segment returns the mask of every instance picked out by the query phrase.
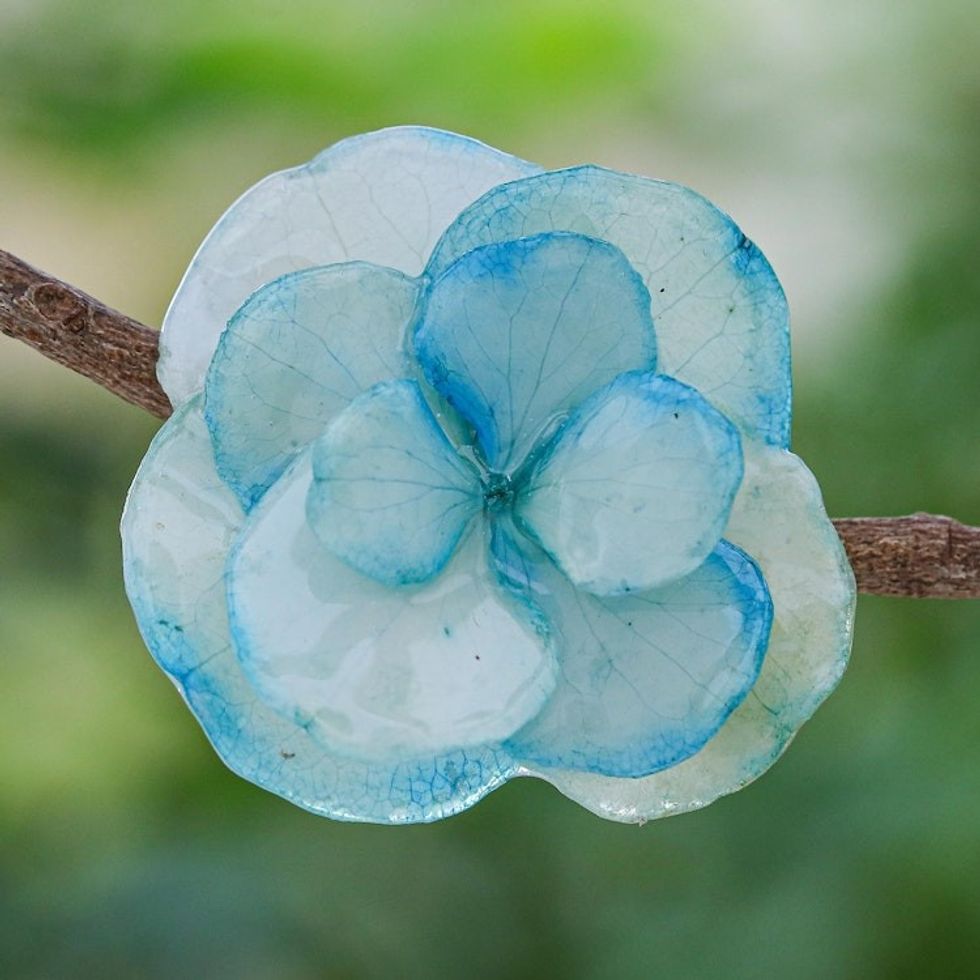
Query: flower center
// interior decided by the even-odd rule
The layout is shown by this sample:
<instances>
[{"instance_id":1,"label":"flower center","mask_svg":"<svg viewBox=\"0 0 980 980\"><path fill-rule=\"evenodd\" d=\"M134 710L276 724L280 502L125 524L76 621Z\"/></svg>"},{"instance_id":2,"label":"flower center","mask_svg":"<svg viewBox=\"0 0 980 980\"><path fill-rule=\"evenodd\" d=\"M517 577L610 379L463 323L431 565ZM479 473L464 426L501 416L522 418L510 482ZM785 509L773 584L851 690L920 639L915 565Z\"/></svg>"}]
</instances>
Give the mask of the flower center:
<instances>
[{"instance_id":1,"label":"flower center","mask_svg":"<svg viewBox=\"0 0 980 980\"><path fill-rule=\"evenodd\" d=\"M506 474L495 472L489 472L483 476L482 483L484 498L484 505L487 511L492 512L500 510L507 506L513 501L514 491L511 480Z\"/></svg>"}]
</instances>

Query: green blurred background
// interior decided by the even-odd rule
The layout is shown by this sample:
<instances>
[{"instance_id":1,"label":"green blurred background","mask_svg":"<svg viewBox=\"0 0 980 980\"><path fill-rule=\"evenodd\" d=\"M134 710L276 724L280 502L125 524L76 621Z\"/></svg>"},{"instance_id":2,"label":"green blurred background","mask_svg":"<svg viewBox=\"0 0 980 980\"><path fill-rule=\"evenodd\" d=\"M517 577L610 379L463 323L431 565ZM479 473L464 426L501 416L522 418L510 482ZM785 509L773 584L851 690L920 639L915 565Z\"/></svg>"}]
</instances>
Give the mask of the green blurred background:
<instances>
[{"instance_id":1,"label":"green blurred background","mask_svg":"<svg viewBox=\"0 0 980 980\"><path fill-rule=\"evenodd\" d=\"M225 771L175 692L142 648L122 591L117 523L125 491L156 425L150 418L8 339L0 341L0 976L18 978L730 977L873 978L980 976L980 605L861 598L852 666L841 686L773 771L748 789L699 813L635 828L604 823L535 781L513 782L468 813L438 825L402 829L340 825L306 814ZM552 167L590 161L687 182L718 202L761 244L784 281L794 314L796 448L816 472L833 515L942 511L980 524L980 62L973 0L934 0L928 5L825 0L514 2L487 4L202 0L150 4L119 0L0 0L0 245L155 325L194 248L221 211L250 183L349 134L407 121L453 128Z\"/></svg>"}]
</instances>

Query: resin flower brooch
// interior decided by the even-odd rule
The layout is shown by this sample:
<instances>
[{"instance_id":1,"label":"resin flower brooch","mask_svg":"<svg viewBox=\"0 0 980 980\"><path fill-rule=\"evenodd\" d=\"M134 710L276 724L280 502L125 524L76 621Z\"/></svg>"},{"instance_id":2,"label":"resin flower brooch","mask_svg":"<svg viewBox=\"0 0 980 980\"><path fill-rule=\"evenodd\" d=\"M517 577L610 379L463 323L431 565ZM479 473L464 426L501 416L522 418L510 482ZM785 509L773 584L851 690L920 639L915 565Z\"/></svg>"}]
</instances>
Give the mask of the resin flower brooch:
<instances>
[{"instance_id":1,"label":"resin flower brooch","mask_svg":"<svg viewBox=\"0 0 980 980\"><path fill-rule=\"evenodd\" d=\"M790 424L789 338L785 297L765 258L725 215L687 188L588 166L548 172L463 137L423 128L398 128L344 141L302 167L268 177L233 205L203 243L166 314L159 377L177 410L155 439L134 481L123 520L125 583L144 638L231 769L304 807L335 818L394 823L434 820L461 811L513 776L537 775L600 815L632 822L699 807L753 779L768 767L840 678L850 647L854 600L852 574L811 474L787 449Z\"/></svg>"}]
</instances>

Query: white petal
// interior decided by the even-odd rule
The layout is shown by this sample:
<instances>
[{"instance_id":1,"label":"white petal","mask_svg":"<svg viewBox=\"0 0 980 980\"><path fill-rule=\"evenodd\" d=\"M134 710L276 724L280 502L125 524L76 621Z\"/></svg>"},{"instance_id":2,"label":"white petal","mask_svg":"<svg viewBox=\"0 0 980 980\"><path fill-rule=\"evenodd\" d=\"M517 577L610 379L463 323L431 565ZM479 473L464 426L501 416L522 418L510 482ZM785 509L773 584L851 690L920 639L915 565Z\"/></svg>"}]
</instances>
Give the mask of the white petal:
<instances>
[{"instance_id":1,"label":"white petal","mask_svg":"<svg viewBox=\"0 0 980 980\"><path fill-rule=\"evenodd\" d=\"M546 232L573 231L618 245L649 288L658 348L658 370L695 387L749 436L774 445L789 445L791 376L787 302L777 279L762 253L742 233L732 220L700 195L678 184L632 176L591 165L544 173L494 189L461 214L448 230L432 256L427 274L436 277L461 255L479 246Z\"/></svg>"},{"instance_id":2,"label":"white petal","mask_svg":"<svg viewBox=\"0 0 980 980\"><path fill-rule=\"evenodd\" d=\"M836 685L846 667L852 639L855 598L855 581L839 538L826 515L815 479L796 456L781 450L745 442L746 475L724 535L756 559L764 574L774 603L774 623L762 673L748 697L700 752L677 766L641 779L616 779L582 773L551 773L545 777L566 795L604 817L631 823L699 808L757 778L775 761L794 735Z\"/></svg>"},{"instance_id":3,"label":"white petal","mask_svg":"<svg viewBox=\"0 0 980 980\"><path fill-rule=\"evenodd\" d=\"M498 584L488 568L486 532L481 522L470 531L441 575L419 586L385 586L353 570L321 544L306 521L306 501L312 479L309 454L303 455L252 512L230 560L228 590L236 652L258 691L286 717L294 719L332 751L388 767L403 759L501 741L536 714L555 685L555 664L547 630L531 609Z\"/></svg>"},{"instance_id":4,"label":"white petal","mask_svg":"<svg viewBox=\"0 0 980 980\"><path fill-rule=\"evenodd\" d=\"M209 436L197 398L178 410L158 433L134 481L122 523L124 567L127 592L141 632L154 658L175 682L223 761L241 776L309 810L338 819L399 823L437 820L467 808L513 775L513 764L506 753L491 745L397 760L394 764L379 766L333 755L296 721L284 718L257 697L231 646L224 574L228 551L244 519L239 503L214 470Z\"/></svg>"},{"instance_id":5,"label":"white petal","mask_svg":"<svg viewBox=\"0 0 980 980\"><path fill-rule=\"evenodd\" d=\"M696 570L718 544L743 473L739 436L733 425L694 390L666 376L634 372L621 375L580 405L536 460L525 485L519 486L516 512L523 528L543 546L575 584L597 595L613 595L660 587Z\"/></svg>"},{"instance_id":6,"label":"white petal","mask_svg":"<svg viewBox=\"0 0 980 980\"><path fill-rule=\"evenodd\" d=\"M439 235L465 206L496 185L536 172L540 168L467 138L424 127L397 127L348 139L334 145L307 164L269 176L242 195L218 221L197 252L176 293L164 320L158 373L162 385L176 407L201 390L206 369L226 321L256 288L283 274L308 267L361 259L414 275L420 274Z\"/></svg>"}]
</instances>

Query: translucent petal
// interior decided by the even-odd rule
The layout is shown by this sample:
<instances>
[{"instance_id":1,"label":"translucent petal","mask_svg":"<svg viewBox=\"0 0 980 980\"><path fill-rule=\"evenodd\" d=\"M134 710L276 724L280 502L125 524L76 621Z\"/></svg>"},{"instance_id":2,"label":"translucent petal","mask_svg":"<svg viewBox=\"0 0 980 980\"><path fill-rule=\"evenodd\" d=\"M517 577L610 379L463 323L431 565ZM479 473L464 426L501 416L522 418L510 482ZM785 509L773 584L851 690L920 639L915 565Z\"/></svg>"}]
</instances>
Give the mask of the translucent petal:
<instances>
[{"instance_id":1,"label":"translucent petal","mask_svg":"<svg viewBox=\"0 0 980 980\"><path fill-rule=\"evenodd\" d=\"M397 127L346 139L327 149L309 163L271 175L244 193L217 222L195 255L166 314L161 341L160 380L175 406L200 391L209 362L224 324L254 290L282 274L306 268L361 259L417 276L441 233L465 206L495 185L536 172L539 168L474 140L426 127Z\"/></svg>"},{"instance_id":2,"label":"translucent petal","mask_svg":"<svg viewBox=\"0 0 980 980\"><path fill-rule=\"evenodd\" d=\"M621 375L579 406L534 463L525 484L518 489L517 515L522 526L544 547L574 583L592 592L603 595L656 588L695 570L719 542L742 476L742 454L737 430L693 389L661 374L630 373Z\"/></svg>"},{"instance_id":3,"label":"translucent petal","mask_svg":"<svg viewBox=\"0 0 980 980\"><path fill-rule=\"evenodd\" d=\"M726 215L691 190L675 184L622 174L592 165L545 173L494 189L461 214L438 244L426 272L437 277L464 253L479 246L549 231L574 231L613 243L621 249L649 287L658 345L659 370L697 388L748 435L782 447L788 445L791 407L790 355L787 305L780 285L764 256Z\"/></svg>"},{"instance_id":4,"label":"translucent petal","mask_svg":"<svg viewBox=\"0 0 980 980\"><path fill-rule=\"evenodd\" d=\"M579 772L541 773L568 796L602 816L626 822L636 822L699 808L757 778L775 761L797 731L833 689L845 670L851 645L855 599L854 579L840 540L825 513L816 481L798 458L786 452L745 443L746 474L725 535L755 557L765 576L774 602L774 624L762 672L750 695L699 753L675 767L640 780L610 779Z\"/></svg>"},{"instance_id":5,"label":"translucent petal","mask_svg":"<svg viewBox=\"0 0 980 980\"><path fill-rule=\"evenodd\" d=\"M771 622L771 604L763 577L744 553L723 541L695 572L663 589L612 597L596 597L576 590L529 541L520 542L498 524L493 551L502 575L511 581L533 583L536 600L562 641L560 682L542 712L506 743L516 759L534 770L565 769L625 777L644 776L673 765L697 752L745 697L757 677L764 655Z\"/></svg>"},{"instance_id":6,"label":"translucent petal","mask_svg":"<svg viewBox=\"0 0 980 980\"><path fill-rule=\"evenodd\" d=\"M428 380L474 427L491 470L508 471L520 463L536 439L590 393L625 370L654 368L656 352L646 289L617 248L585 237L559 233L495 244L467 253L432 285L415 336L416 353Z\"/></svg>"},{"instance_id":7,"label":"translucent petal","mask_svg":"<svg viewBox=\"0 0 980 980\"><path fill-rule=\"evenodd\" d=\"M216 473L199 397L175 413L158 432L137 473L128 496L121 524L125 582L143 636L162 668L180 682L200 669L205 659L228 650L223 574L227 553L244 518L240 505Z\"/></svg>"},{"instance_id":8,"label":"translucent petal","mask_svg":"<svg viewBox=\"0 0 980 980\"><path fill-rule=\"evenodd\" d=\"M437 424L416 382L405 380L381 383L356 399L332 423L312 448L314 480L307 501L307 516L318 539L353 568L385 584L394 586L425 581L444 568L473 515L483 506L479 475L474 465L460 457Z\"/></svg>"},{"instance_id":9,"label":"translucent petal","mask_svg":"<svg viewBox=\"0 0 980 980\"><path fill-rule=\"evenodd\" d=\"M258 290L233 316L218 345L207 375L205 410L214 445L218 471L247 509L262 495L299 451L318 436L326 424L356 396L378 382L411 373L404 349L404 335L415 306L418 282L394 271L362 262L309 269L282 277Z\"/></svg>"},{"instance_id":10,"label":"translucent petal","mask_svg":"<svg viewBox=\"0 0 980 980\"><path fill-rule=\"evenodd\" d=\"M497 746L482 746L402 758L383 766L334 755L297 722L279 715L258 698L233 651L229 630L225 583L226 554L245 517L237 502L213 468L209 436L197 398L178 411L159 432L136 477L128 499L122 527L126 588L142 635L157 662L172 677L222 759L241 776L305 808L334 818L389 823L421 822L439 819L466 809L513 774L513 761Z\"/></svg>"},{"instance_id":11,"label":"translucent petal","mask_svg":"<svg viewBox=\"0 0 980 980\"><path fill-rule=\"evenodd\" d=\"M498 742L514 732L538 711L554 685L555 668L549 633L531 607L497 585L488 572L484 526L480 521L460 544L443 573L422 586L386 587L356 572L322 546L305 520L305 502L312 478L309 456L303 455L253 511L229 563L229 599L236 650L256 689L286 717L294 719L331 751L392 767L398 760Z\"/></svg>"}]
</instances>

